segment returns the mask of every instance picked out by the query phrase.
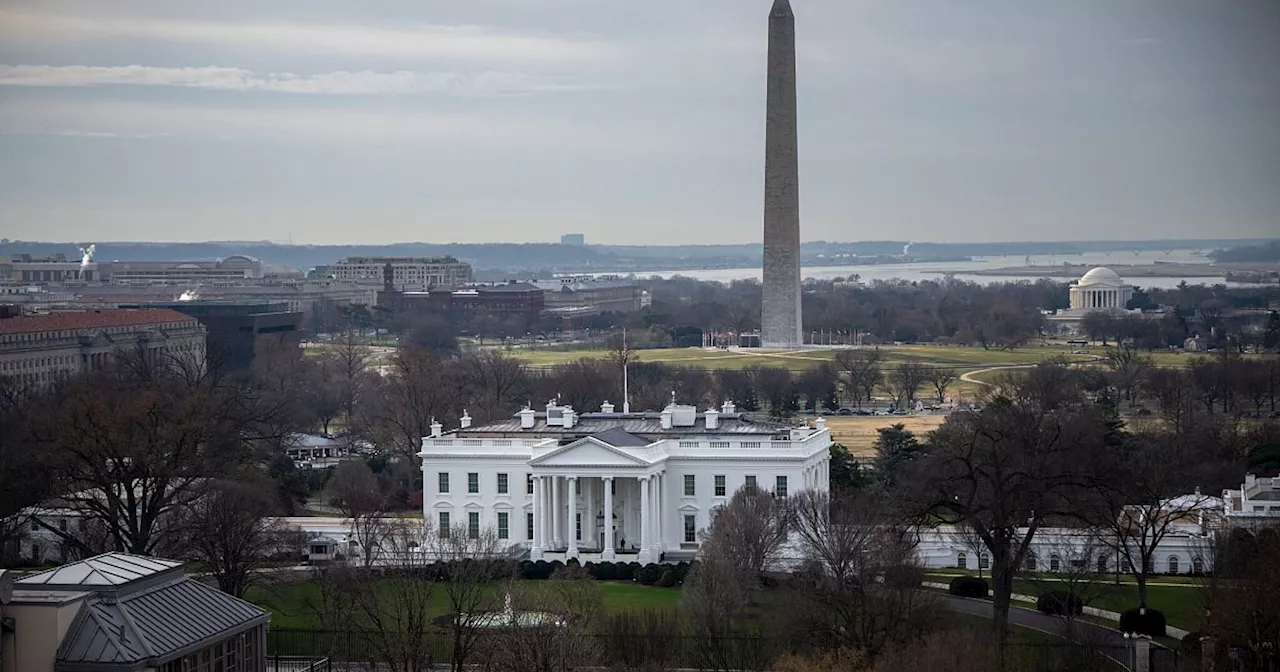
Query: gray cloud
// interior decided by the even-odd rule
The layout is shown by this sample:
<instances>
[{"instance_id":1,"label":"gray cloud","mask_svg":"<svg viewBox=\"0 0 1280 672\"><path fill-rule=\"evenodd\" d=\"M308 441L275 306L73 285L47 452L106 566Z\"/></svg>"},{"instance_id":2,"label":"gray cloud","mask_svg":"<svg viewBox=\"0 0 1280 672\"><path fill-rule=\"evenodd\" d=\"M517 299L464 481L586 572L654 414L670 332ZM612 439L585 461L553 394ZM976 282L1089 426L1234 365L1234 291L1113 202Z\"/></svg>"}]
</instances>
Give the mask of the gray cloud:
<instances>
[{"instance_id":1,"label":"gray cloud","mask_svg":"<svg viewBox=\"0 0 1280 672\"><path fill-rule=\"evenodd\" d=\"M299 94L358 95L393 95L438 94L469 96L510 95L601 89L605 87L574 83L568 79L500 72L484 72L472 75L452 72L426 73L402 71L384 73L368 71L340 71L309 75L289 73L259 73L239 68L215 67L192 67L180 68L141 66L18 66L0 65L0 86L59 87L123 85L188 87L227 91L260 91Z\"/></svg>"}]
</instances>

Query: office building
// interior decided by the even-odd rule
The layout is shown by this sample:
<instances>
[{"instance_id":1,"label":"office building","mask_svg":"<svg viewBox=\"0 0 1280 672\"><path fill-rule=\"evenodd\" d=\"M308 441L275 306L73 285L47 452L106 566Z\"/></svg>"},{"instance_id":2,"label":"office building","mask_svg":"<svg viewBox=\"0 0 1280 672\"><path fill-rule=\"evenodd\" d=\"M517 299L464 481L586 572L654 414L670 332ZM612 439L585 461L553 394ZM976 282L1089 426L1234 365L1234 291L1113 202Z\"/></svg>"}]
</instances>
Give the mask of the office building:
<instances>
[{"instance_id":1,"label":"office building","mask_svg":"<svg viewBox=\"0 0 1280 672\"><path fill-rule=\"evenodd\" d=\"M451 257L427 258L403 257L350 257L329 265L329 277L338 281L347 281L374 287L385 287L386 267L390 266L392 286L401 291L425 291L437 287L451 288L471 283L473 279L472 266Z\"/></svg>"}]
</instances>

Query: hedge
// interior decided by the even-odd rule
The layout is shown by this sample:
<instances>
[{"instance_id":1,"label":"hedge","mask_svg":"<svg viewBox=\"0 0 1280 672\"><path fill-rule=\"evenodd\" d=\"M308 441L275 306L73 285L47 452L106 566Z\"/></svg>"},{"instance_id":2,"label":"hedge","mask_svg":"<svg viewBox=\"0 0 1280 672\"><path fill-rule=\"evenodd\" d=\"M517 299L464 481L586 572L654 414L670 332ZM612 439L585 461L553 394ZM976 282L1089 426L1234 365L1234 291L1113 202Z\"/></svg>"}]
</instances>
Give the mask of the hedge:
<instances>
[{"instance_id":1,"label":"hedge","mask_svg":"<svg viewBox=\"0 0 1280 672\"><path fill-rule=\"evenodd\" d=\"M1122 632L1146 635L1152 637L1162 637L1166 635L1166 620L1164 615L1161 611L1149 608L1145 609L1145 614L1140 608L1134 607L1122 613L1119 623L1119 627Z\"/></svg>"},{"instance_id":2,"label":"hedge","mask_svg":"<svg viewBox=\"0 0 1280 672\"><path fill-rule=\"evenodd\" d=\"M956 596L982 598L986 598L989 593L989 587L987 581L980 578L969 576L958 576L951 581L949 585L949 593Z\"/></svg>"},{"instance_id":3,"label":"hedge","mask_svg":"<svg viewBox=\"0 0 1280 672\"><path fill-rule=\"evenodd\" d=\"M1083 604L1081 598L1067 591L1053 590L1041 594L1037 599L1036 608L1044 614L1064 616L1082 614Z\"/></svg>"},{"instance_id":4,"label":"hedge","mask_svg":"<svg viewBox=\"0 0 1280 672\"><path fill-rule=\"evenodd\" d=\"M691 568L690 562L683 562L673 565L653 563L643 566L634 562L609 562L589 562L582 566L589 576L597 580L610 581L635 581L644 585L665 584L663 577L670 571L670 586L680 585L684 582ZM523 560L518 565L518 577L525 580L548 580L557 570L567 566L558 561L551 562ZM578 566L577 559L570 559L568 566Z\"/></svg>"}]
</instances>

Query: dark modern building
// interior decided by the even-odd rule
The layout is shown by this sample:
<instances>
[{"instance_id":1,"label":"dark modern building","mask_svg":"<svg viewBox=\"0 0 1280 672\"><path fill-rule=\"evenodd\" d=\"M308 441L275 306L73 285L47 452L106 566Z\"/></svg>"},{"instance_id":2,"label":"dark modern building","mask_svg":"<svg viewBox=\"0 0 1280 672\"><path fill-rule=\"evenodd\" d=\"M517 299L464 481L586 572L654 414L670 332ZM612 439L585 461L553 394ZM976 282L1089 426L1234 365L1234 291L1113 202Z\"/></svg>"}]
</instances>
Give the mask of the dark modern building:
<instances>
[{"instance_id":1,"label":"dark modern building","mask_svg":"<svg viewBox=\"0 0 1280 672\"><path fill-rule=\"evenodd\" d=\"M208 331L207 350L210 361L232 371L244 370L252 367L257 358L268 352L283 352L300 355L302 313L290 311L287 303L244 300L208 300L196 299L189 301L153 302L134 304L126 307L145 308L168 308L192 317L204 324Z\"/></svg>"}]
</instances>

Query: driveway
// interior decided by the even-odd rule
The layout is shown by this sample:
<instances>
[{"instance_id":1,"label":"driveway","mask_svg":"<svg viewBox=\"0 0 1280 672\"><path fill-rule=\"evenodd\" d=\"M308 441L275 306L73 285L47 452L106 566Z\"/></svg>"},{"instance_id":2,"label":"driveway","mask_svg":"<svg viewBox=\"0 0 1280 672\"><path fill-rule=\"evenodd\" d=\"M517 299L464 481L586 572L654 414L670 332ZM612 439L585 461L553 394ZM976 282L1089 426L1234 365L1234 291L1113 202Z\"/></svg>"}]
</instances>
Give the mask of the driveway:
<instances>
[{"instance_id":1,"label":"driveway","mask_svg":"<svg viewBox=\"0 0 1280 672\"><path fill-rule=\"evenodd\" d=\"M1129 667L1131 644L1120 631L1077 619L1073 624L1076 631L1076 639L1093 646L1127 668ZM1009 612L1009 624L1041 631L1056 636L1063 636L1065 623L1061 618L1026 609L1012 607ZM994 606L992 601L948 595L937 595L949 609L959 612L989 618L994 617Z\"/></svg>"}]
</instances>

